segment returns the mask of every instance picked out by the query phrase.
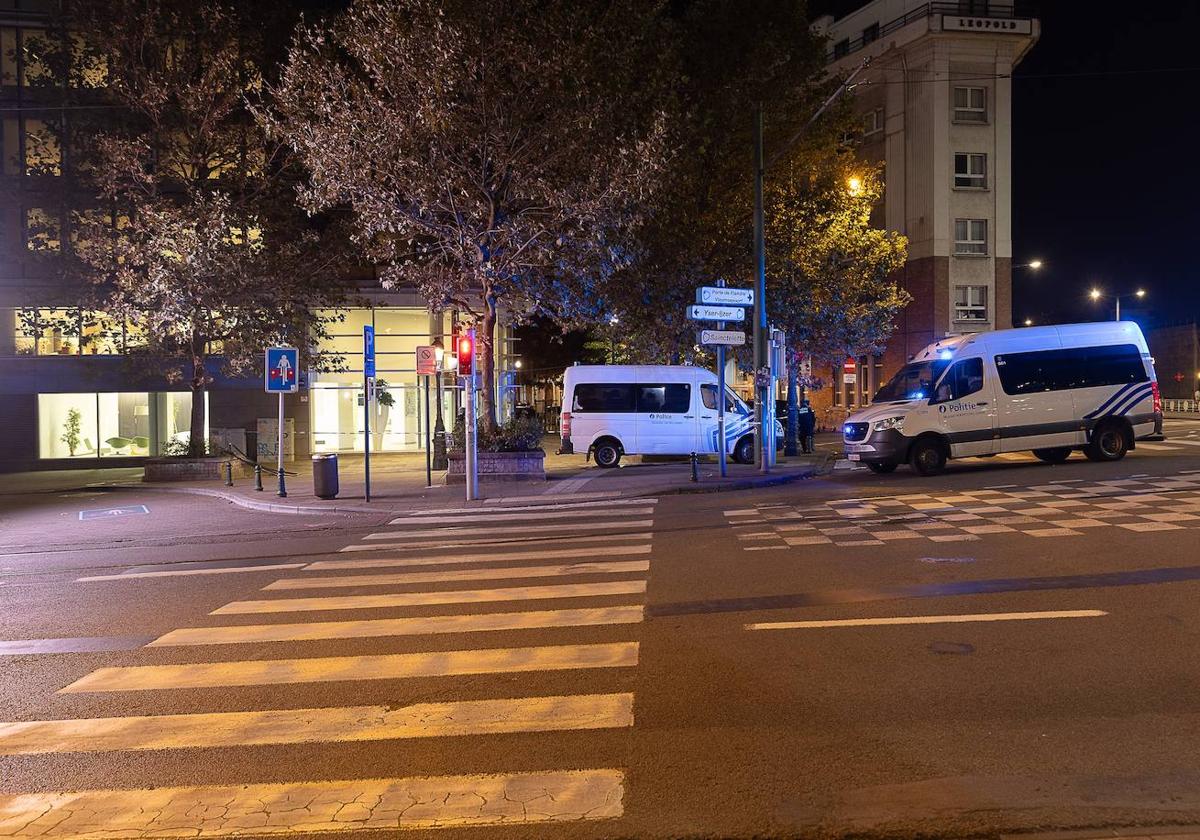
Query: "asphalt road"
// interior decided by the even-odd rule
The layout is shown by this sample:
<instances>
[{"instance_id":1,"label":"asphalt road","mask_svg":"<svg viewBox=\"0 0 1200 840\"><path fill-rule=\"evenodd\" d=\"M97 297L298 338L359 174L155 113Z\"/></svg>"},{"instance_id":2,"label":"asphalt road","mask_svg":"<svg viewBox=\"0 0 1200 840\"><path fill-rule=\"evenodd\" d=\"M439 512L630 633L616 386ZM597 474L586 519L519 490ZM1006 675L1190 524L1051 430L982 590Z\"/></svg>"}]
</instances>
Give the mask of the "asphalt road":
<instances>
[{"instance_id":1,"label":"asphalt road","mask_svg":"<svg viewBox=\"0 0 1200 840\"><path fill-rule=\"evenodd\" d=\"M376 838L400 825L407 836L448 838L773 837L984 837L1067 828L1200 823L1200 425L1175 423L1166 443L1140 449L1121 463L1044 465L1025 457L964 460L935 480L841 469L822 479L762 491L579 503L510 511L447 511L387 522L258 514L207 499L63 494L0 503L0 721L0 821L0 837L180 836ZM79 519L79 511L143 505L148 511Z\"/></svg>"}]
</instances>

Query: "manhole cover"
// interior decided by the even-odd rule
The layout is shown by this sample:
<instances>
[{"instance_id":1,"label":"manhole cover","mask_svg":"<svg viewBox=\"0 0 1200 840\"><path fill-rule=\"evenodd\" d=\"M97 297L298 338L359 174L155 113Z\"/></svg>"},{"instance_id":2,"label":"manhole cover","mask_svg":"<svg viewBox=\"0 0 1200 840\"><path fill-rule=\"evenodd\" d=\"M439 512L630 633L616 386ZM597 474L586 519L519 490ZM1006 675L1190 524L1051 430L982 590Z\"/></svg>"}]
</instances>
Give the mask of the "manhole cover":
<instances>
[{"instance_id":1,"label":"manhole cover","mask_svg":"<svg viewBox=\"0 0 1200 840\"><path fill-rule=\"evenodd\" d=\"M929 651L936 654L953 655L968 655L974 652L974 646L966 643L940 642L934 642L927 647Z\"/></svg>"}]
</instances>

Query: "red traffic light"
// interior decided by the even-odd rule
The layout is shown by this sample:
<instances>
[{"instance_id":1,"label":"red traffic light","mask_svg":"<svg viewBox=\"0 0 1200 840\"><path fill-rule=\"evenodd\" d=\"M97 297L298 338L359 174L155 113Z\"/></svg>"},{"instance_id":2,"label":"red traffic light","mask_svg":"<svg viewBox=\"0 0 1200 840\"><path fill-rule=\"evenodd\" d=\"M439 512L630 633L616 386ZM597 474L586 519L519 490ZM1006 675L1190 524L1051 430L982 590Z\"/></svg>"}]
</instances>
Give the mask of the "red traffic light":
<instances>
[{"instance_id":1,"label":"red traffic light","mask_svg":"<svg viewBox=\"0 0 1200 840\"><path fill-rule=\"evenodd\" d=\"M456 353L460 375L469 375L472 371L474 348L474 342L471 336L467 335L460 335L455 342Z\"/></svg>"}]
</instances>

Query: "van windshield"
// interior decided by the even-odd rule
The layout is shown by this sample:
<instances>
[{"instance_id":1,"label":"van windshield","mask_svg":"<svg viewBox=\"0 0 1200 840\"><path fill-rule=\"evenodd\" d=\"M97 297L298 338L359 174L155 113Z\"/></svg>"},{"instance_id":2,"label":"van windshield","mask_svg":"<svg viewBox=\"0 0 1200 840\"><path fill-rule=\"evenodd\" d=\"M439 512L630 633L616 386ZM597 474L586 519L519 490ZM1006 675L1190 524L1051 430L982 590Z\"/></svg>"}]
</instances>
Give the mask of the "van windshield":
<instances>
[{"instance_id":1,"label":"van windshield","mask_svg":"<svg viewBox=\"0 0 1200 840\"><path fill-rule=\"evenodd\" d=\"M873 402L887 402L928 399L932 396L934 385L951 361L939 359L919 362L909 363L897 372L874 396Z\"/></svg>"}]
</instances>

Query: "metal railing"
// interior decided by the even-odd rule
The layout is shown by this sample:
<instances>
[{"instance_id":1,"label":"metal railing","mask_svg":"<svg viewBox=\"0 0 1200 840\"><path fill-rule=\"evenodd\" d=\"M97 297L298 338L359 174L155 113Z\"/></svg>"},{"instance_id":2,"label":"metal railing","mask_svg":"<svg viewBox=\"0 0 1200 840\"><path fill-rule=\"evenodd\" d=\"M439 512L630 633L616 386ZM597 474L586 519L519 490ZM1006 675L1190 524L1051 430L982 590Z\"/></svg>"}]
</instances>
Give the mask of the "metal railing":
<instances>
[{"instance_id":1,"label":"metal railing","mask_svg":"<svg viewBox=\"0 0 1200 840\"><path fill-rule=\"evenodd\" d=\"M1195 413L1200 414L1200 401L1193 400L1171 399L1163 399L1163 408L1164 412L1188 413Z\"/></svg>"},{"instance_id":2,"label":"metal railing","mask_svg":"<svg viewBox=\"0 0 1200 840\"><path fill-rule=\"evenodd\" d=\"M954 0L950 2L932 2L926 3L885 24L873 25L865 28L862 35L853 40L845 39L835 42L827 57L827 61L831 62L842 58L920 19L944 14L999 19L1027 18L1035 16L1032 4L1016 3L994 3L983 0Z\"/></svg>"}]
</instances>

